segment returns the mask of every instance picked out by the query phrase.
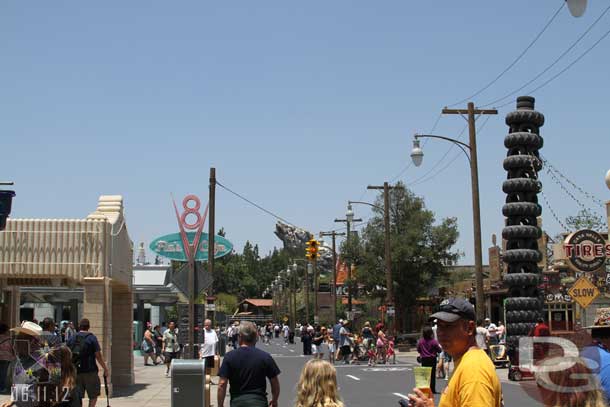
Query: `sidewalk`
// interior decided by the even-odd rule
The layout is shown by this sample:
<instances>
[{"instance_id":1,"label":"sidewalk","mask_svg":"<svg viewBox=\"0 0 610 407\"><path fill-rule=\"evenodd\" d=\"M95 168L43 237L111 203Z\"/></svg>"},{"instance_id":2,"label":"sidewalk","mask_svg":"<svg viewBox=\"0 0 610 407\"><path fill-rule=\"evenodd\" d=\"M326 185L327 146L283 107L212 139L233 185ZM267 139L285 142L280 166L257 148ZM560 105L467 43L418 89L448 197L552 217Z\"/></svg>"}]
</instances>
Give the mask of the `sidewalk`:
<instances>
[{"instance_id":1,"label":"sidewalk","mask_svg":"<svg viewBox=\"0 0 610 407\"><path fill-rule=\"evenodd\" d=\"M142 366L142 359L136 357L135 375L135 384L128 387L121 387L115 388L114 396L110 400L110 406L115 407L169 407L171 404L171 378L165 378L165 365L151 366ZM216 405L217 391L217 385L211 385L211 406ZM105 393L102 382L102 394L97 402L97 406L106 407ZM0 404L10 400L10 396L0 396ZM83 399L83 406L87 406L88 399ZM218 383L218 377L214 377L212 381ZM228 405L229 397L224 405Z\"/></svg>"}]
</instances>

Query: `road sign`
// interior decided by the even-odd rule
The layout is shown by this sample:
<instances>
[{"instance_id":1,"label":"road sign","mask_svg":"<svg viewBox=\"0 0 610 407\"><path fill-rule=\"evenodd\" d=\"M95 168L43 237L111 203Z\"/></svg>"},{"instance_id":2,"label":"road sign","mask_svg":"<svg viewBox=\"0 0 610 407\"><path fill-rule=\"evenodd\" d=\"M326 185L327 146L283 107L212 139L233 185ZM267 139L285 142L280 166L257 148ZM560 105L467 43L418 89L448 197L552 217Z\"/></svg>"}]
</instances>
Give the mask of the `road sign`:
<instances>
[{"instance_id":1,"label":"road sign","mask_svg":"<svg viewBox=\"0 0 610 407\"><path fill-rule=\"evenodd\" d=\"M184 248L184 244L180 233L175 233L162 236L154 240L150 245L150 249L160 255L169 259L186 262L188 260ZM233 250L233 244L221 236L214 235L215 245L215 258L219 258L228 254ZM198 244L195 259L197 261L208 261L208 251L209 241L207 233L201 233L201 239ZM186 232L189 241L192 245L196 236L196 232Z\"/></svg>"},{"instance_id":2,"label":"road sign","mask_svg":"<svg viewBox=\"0 0 610 407\"><path fill-rule=\"evenodd\" d=\"M189 267L187 262L179 269L171 274L171 282L182 292L187 296L190 296L191 290L189 283ZM199 290L198 295L211 286L213 282L213 278L199 263L195 263L195 268L197 272L197 286Z\"/></svg>"},{"instance_id":3,"label":"road sign","mask_svg":"<svg viewBox=\"0 0 610 407\"><path fill-rule=\"evenodd\" d=\"M579 278L569 290L568 292L571 297L583 308L587 308L591 303L600 293L596 286L591 283L585 276Z\"/></svg>"}]
</instances>

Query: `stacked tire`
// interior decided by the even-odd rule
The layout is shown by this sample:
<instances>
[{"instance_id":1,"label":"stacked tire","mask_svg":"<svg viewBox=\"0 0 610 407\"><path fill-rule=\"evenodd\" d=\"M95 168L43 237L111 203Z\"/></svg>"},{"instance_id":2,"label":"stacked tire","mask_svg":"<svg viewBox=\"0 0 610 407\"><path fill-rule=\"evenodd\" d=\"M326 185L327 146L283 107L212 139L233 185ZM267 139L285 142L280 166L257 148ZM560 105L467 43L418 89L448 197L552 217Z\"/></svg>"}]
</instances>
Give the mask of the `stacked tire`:
<instances>
[{"instance_id":1,"label":"stacked tire","mask_svg":"<svg viewBox=\"0 0 610 407\"><path fill-rule=\"evenodd\" d=\"M542 316L543 294L539 288L541 277L538 262L542 259L538 244L541 233L537 220L541 213L541 208L538 202L538 195L542 187L538 179L538 171L543 167L539 155L539 150L543 145L543 139L539 134L544 122L544 115L534 110L535 98L524 96L517 98L517 110L506 115L506 123L509 127L509 133L503 142L508 152L503 164L507 174L507 178L502 187L506 195L506 202L502 209L503 214L506 218L506 226L502 231L503 238L506 242L506 248L502 257L507 266L507 271L502 279L508 290L508 295L505 301L507 341L510 353L514 353L520 336L528 335L538 318Z\"/></svg>"}]
</instances>

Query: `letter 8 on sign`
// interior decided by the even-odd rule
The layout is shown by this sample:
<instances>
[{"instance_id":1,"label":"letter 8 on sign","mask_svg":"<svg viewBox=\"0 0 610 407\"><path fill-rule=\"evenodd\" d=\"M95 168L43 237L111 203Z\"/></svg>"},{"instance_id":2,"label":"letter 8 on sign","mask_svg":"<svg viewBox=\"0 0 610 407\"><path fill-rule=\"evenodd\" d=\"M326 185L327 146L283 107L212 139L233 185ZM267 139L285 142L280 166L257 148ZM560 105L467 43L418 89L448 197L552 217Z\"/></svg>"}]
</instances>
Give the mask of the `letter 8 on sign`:
<instances>
[{"instance_id":1,"label":"letter 8 on sign","mask_svg":"<svg viewBox=\"0 0 610 407\"><path fill-rule=\"evenodd\" d=\"M184 211L181 216L180 220L185 229L193 230L199 228L202 222L202 218L199 212L200 206L201 208L201 203L198 197L194 195L189 195L184 198L183 203L183 207ZM198 220L193 224L189 224L185 218L189 215L194 215ZM188 203L192 201L196 204L191 208Z\"/></svg>"}]
</instances>

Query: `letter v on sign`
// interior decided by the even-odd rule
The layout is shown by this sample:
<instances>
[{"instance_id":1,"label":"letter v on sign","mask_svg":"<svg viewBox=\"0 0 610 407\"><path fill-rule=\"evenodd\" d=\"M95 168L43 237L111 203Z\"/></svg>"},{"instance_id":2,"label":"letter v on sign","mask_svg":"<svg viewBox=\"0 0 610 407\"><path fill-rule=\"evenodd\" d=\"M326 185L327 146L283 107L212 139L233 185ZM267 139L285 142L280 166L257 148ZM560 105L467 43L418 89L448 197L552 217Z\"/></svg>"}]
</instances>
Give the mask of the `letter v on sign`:
<instances>
[{"instance_id":1,"label":"letter v on sign","mask_svg":"<svg viewBox=\"0 0 610 407\"><path fill-rule=\"evenodd\" d=\"M598 289L584 276L577 280L569 290L568 293L582 308L587 308L591 303L600 293Z\"/></svg>"}]
</instances>

